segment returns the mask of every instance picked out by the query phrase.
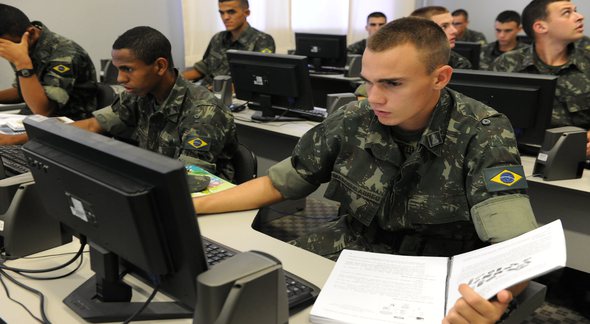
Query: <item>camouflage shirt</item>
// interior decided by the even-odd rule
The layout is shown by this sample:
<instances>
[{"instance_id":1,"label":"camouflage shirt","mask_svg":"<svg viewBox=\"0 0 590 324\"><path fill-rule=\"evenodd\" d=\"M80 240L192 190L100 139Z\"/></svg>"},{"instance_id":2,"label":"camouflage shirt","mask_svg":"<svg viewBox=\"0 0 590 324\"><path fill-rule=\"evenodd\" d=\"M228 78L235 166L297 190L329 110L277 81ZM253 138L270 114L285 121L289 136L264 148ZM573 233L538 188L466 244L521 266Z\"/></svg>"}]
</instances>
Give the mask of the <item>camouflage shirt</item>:
<instances>
[{"instance_id":1,"label":"camouflage shirt","mask_svg":"<svg viewBox=\"0 0 590 324\"><path fill-rule=\"evenodd\" d=\"M587 130L590 129L590 52L576 47L572 43L568 48L569 59L567 63L561 66L549 66L542 62L537 55L533 46L509 52L502 55L495 60L492 65L492 71L499 71L542 74L557 75L558 77L553 108L551 127L570 126L575 126L583 128Z\"/></svg>"},{"instance_id":2,"label":"camouflage shirt","mask_svg":"<svg viewBox=\"0 0 590 324\"><path fill-rule=\"evenodd\" d=\"M350 54L356 54L361 55L363 54L367 44L367 39L363 39L348 46L347 49L347 53Z\"/></svg>"},{"instance_id":3,"label":"camouflage shirt","mask_svg":"<svg viewBox=\"0 0 590 324\"><path fill-rule=\"evenodd\" d=\"M203 84L207 85L211 84L215 76L222 75L230 75L228 60L226 56L226 51L230 49L261 52L264 53L275 53L275 47L274 39L268 34L262 32L250 26L240 34L236 41L232 41L232 37L231 32L227 31L220 32L214 35L210 41L202 60L194 64L195 69L204 75Z\"/></svg>"},{"instance_id":4,"label":"camouflage shirt","mask_svg":"<svg viewBox=\"0 0 590 324\"><path fill-rule=\"evenodd\" d=\"M233 179L234 169L230 161L237 147L236 130L232 114L227 108L222 107L217 98L205 88L189 82L178 76L175 84L169 95L162 104L158 105L154 97L150 95L141 97L124 92L120 93L111 106L95 111L94 115L102 128L111 134L136 141L140 147L174 158L178 158L187 164L194 164L202 167L212 173L220 175L229 180Z\"/></svg>"},{"instance_id":5,"label":"camouflage shirt","mask_svg":"<svg viewBox=\"0 0 590 324\"><path fill-rule=\"evenodd\" d=\"M588 51L590 51L590 37L584 35L581 39L575 42L576 47L584 49Z\"/></svg>"},{"instance_id":6,"label":"camouflage shirt","mask_svg":"<svg viewBox=\"0 0 590 324\"><path fill-rule=\"evenodd\" d=\"M455 69L472 69L472 65L471 63L468 59L461 55L451 50L448 65Z\"/></svg>"},{"instance_id":7,"label":"camouflage shirt","mask_svg":"<svg viewBox=\"0 0 590 324\"><path fill-rule=\"evenodd\" d=\"M457 37L456 41L471 42L477 42L483 45L485 45L487 42L486 38L484 34L480 32L468 29L466 29L461 38Z\"/></svg>"},{"instance_id":8,"label":"camouflage shirt","mask_svg":"<svg viewBox=\"0 0 590 324\"><path fill-rule=\"evenodd\" d=\"M488 70L491 68L490 66L494 60L505 52L500 51L498 42L496 41L485 45L481 48L480 57L480 63L479 70ZM521 42L517 42L516 47L511 50L516 50L527 47L531 45Z\"/></svg>"},{"instance_id":9,"label":"camouflage shirt","mask_svg":"<svg viewBox=\"0 0 590 324\"><path fill-rule=\"evenodd\" d=\"M42 30L40 38L30 51L30 55L35 72L48 98L58 105L53 113L56 116L65 116L75 120L85 119L92 116L91 114L96 108L97 103L96 98L97 94L96 71L91 59L85 50L74 42L51 31L39 21L31 23ZM20 86L17 78L15 82L20 94ZM22 113L31 113L27 107Z\"/></svg>"},{"instance_id":10,"label":"camouflage shirt","mask_svg":"<svg viewBox=\"0 0 590 324\"><path fill-rule=\"evenodd\" d=\"M451 90L444 90L427 126L410 154L404 154L390 127L380 124L366 100L352 103L340 109L302 137L289 160L282 161L268 171L274 185L287 199L306 196L324 182L329 182L325 196L341 203L341 211L345 216L314 233L297 239L296 244L319 254L330 257L344 248L389 252L399 252L391 248L392 238L403 233L424 230L445 232L455 236L474 234L475 206L487 203L499 197L513 199L528 204L529 214L496 206L506 213L499 213L495 210L487 216L506 222L496 227L496 231L514 231L506 235L512 237L535 227L528 220L524 220L525 225L513 225L532 215L527 197L520 186L504 187L497 191L487 188L490 182L489 171L497 175L507 169L520 167L520 159L511 125L507 118L481 103ZM448 229L456 226L462 228L459 232ZM521 184L526 184L522 170L521 175ZM495 232L490 237L500 237Z\"/></svg>"}]
</instances>

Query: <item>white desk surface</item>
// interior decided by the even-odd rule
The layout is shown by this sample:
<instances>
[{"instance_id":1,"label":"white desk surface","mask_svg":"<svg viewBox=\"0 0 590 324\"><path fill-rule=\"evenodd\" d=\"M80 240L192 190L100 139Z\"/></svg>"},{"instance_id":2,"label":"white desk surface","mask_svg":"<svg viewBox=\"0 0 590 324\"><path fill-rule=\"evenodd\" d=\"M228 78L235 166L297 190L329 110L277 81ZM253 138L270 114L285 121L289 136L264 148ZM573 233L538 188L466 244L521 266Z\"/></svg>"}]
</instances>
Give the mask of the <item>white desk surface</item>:
<instances>
[{"instance_id":1,"label":"white desk surface","mask_svg":"<svg viewBox=\"0 0 590 324\"><path fill-rule=\"evenodd\" d=\"M313 127L318 124L318 122L308 121L292 121L264 122L252 121L251 118L255 111L247 108L241 112L233 113L236 124L242 125L283 135L299 138L306 132Z\"/></svg>"},{"instance_id":2,"label":"white desk surface","mask_svg":"<svg viewBox=\"0 0 590 324\"><path fill-rule=\"evenodd\" d=\"M584 192L590 193L590 170L584 170L582 178L578 179L561 180L551 181L546 181L540 177L536 176L532 176L536 157L526 156L522 156L521 158L523 166L525 170L526 177L528 182L533 182L538 183L557 188L564 188Z\"/></svg>"},{"instance_id":3,"label":"white desk surface","mask_svg":"<svg viewBox=\"0 0 590 324\"><path fill-rule=\"evenodd\" d=\"M329 260L283 242L254 230L250 226L255 216L256 211L241 212L202 216L198 218L199 225L202 235L242 251L257 250L266 252L276 257L282 261L284 269L309 281L321 288L335 263ZM50 321L54 323L84 323L81 319L62 302L68 294L92 275L89 264L88 254L85 253L84 263L81 269L72 275L58 280L38 281L29 279L14 275L18 280L39 290L44 293L46 300L46 313ZM37 323L24 309L8 299L4 291L0 288L0 317L8 323ZM8 266L36 269L45 268L62 264L71 258L73 254L35 259L24 259L7 262ZM4 279L12 296L26 305L35 315L39 317L39 299L30 293ZM76 239L74 242L39 254L44 255L77 251L79 245ZM309 323L309 307L290 317L290 323ZM132 284L142 288L141 298L145 298L152 292L150 288L135 280L131 280ZM191 323L192 319L157 321L143 321L140 323ZM166 296L159 294L154 300L166 300Z\"/></svg>"}]
</instances>

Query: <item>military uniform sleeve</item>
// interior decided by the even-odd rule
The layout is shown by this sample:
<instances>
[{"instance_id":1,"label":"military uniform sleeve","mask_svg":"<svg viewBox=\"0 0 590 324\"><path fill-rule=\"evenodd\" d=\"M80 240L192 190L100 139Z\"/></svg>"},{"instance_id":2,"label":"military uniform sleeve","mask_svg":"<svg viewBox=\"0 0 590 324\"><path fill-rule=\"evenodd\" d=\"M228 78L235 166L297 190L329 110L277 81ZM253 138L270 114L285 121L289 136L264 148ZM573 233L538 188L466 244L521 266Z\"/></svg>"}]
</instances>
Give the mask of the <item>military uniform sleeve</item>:
<instances>
[{"instance_id":1,"label":"military uniform sleeve","mask_svg":"<svg viewBox=\"0 0 590 324\"><path fill-rule=\"evenodd\" d=\"M500 114L484 119L479 123L477 133L470 144L465 159L468 169L466 188L471 209L471 216L479 236L482 241L494 243L506 240L533 229L537 226L530 203L525 191L526 181L517 148L512 128L507 118Z\"/></svg>"},{"instance_id":2,"label":"military uniform sleeve","mask_svg":"<svg viewBox=\"0 0 590 324\"><path fill-rule=\"evenodd\" d=\"M213 173L217 174L216 162L221 158L229 160L233 151L231 153L226 151L229 146L237 146L237 140L235 127L233 116L227 111L217 106L210 104L200 104L192 107L187 112L183 113L182 119L179 125L179 134L182 134L179 159L185 163L197 165Z\"/></svg>"},{"instance_id":3,"label":"military uniform sleeve","mask_svg":"<svg viewBox=\"0 0 590 324\"><path fill-rule=\"evenodd\" d=\"M347 53L352 54L356 54L361 55L363 54L365 49L366 43L365 41L359 41L352 44L347 47Z\"/></svg>"},{"instance_id":4,"label":"military uniform sleeve","mask_svg":"<svg viewBox=\"0 0 590 324\"><path fill-rule=\"evenodd\" d=\"M517 72L514 69L515 65L511 63L510 55L508 53L504 53L498 57L490 64L490 68L488 68L492 71L505 72Z\"/></svg>"},{"instance_id":5,"label":"military uniform sleeve","mask_svg":"<svg viewBox=\"0 0 590 324\"><path fill-rule=\"evenodd\" d=\"M271 35L263 33L257 40L254 49L254 51L258 52L267 53L275 53L276 49L275 43L273 38Z\"/></svg>"},{"instance_id":6,"label":"military uniform sleeve","mask_svg":"<svg viewBox=\"0 0 590 324\"><path fill-rule=\"evenodd\" d=\"M193 67L203 75L206 75L210 73L210 68L208 63L208 59L210 56L212 48L212 45L215 41L215 35L210 41L202 59L194 64Z\"/></svg>"},{"instance_id":7,"label":"military uniform sleeve","mask_svg":"<svg viewBox=\"0 0 590 324\"><path fill-rule=\"evenodd\" d=\"M68 57L63 57L57 58L49 62L44 70L40 81L48 98L57 103L59 107L63 107L67 103L74 88L78 71L73 56Z\"/></svg>"},{"instance_id":8,"label":"military uniform sleeve","mask_svg":"<svg viewBox=\"0 0 590 324\"><path fill-rule=\"evenodd\" d=\"M102 129L109 133L113 135L120 135L127 134L129 130L129 126L128 122L122 117L131 117L130 114L126 113L127 109L124 105L124 100L121 99L121 95L119 95L111 105L95 111L92 114L96 119Z\"/></svg>"}]
</instances>

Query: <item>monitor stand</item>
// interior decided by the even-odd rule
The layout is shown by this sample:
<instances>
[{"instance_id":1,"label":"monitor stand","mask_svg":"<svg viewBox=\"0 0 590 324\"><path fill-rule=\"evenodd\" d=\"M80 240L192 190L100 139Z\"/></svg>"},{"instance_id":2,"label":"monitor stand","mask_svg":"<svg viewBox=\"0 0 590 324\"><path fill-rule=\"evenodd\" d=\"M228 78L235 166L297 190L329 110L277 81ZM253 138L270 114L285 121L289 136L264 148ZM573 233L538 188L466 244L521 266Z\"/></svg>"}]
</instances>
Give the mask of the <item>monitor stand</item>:
<instances>
[{"instance_id":1,"label":"monitor stand","mask_svg":"<svg viewBox=\"0 0 590 324\"><path fill-rule=\"evenodd\" d=\"M119 260L118 256L90 242L91 268L96 274L72 292L64 299L64 303L78 315L85 320L92 323L115 322L121 322L127 319L143 306L144 302L131 302L132 290L130 286L122 282L119 270ZM151 320L185 318L192 318L195 311L177 302L152 302L133 320Z\"/></svg>"},{"instance_id":2,"label":"monitor stand","mask_svg":"<svg viewBox=\"0 0 590 324\"><path fill-rule=\"evenodd\" d=\"M280 121L297 121L304 120L302 117L290 115L288 117L285 110L285 115L277 114L277 111L272 108L272 103L271 96L267 95L261 94L258 98L259 105L253 105L249 104L249 106L256 107L255 110L259 110L254 113L251 117L252 120L263 122Z\"/></svg>"}]
</instances>

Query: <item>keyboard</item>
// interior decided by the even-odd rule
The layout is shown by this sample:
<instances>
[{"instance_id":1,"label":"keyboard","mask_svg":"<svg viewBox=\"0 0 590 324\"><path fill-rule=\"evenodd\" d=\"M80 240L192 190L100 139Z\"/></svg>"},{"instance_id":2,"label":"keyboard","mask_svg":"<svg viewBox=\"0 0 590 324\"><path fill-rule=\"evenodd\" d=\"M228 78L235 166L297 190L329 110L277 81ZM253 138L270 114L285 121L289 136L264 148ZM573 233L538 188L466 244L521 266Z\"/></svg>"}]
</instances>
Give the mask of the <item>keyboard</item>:
<instances>
[{"instance_id":1,"label":"keyboard","mask_svg":"<svg viewBox=\"0 0 590 324\"><path fill-rule=\"evenodd\" d=\"M27 163L24 155L21 149L21 145L0 145L0 154L4 168L8 176L12 176L21 174L29 172L29 167Z\"/></svg>"},{"instance_id":2,"label":"keyboard","mask_svg":"<svg viewBox=\"0 0 590 324\"><path fill-rule=\"evenodd\" d=\"M275 116L262 116L262 110L261 106L257 103L253 102L248 102L248 108L256 111L254 115L251 116L252 120L264 122L275 121L289 121L306 120L318 122L322 122L327 116L326 110L321 108L314 108L313 110L289 109L277 107L273 107Z\"/></svg>"},{"instance_id":3,"label":"keyboard","mask_svg":"<svg viewBox=\"0 0 590 324\"><path fill-rule=\"evenodd\" d=\"M285 281L288 299L290 313L292 314L312 304L318 296L320 289L312 284L284 270L285 277ZM215 265L222 261L235 255L240 252L204 237L202 237L203 245L208 263L210 267Z\"/></svg>"}]
</instances>

